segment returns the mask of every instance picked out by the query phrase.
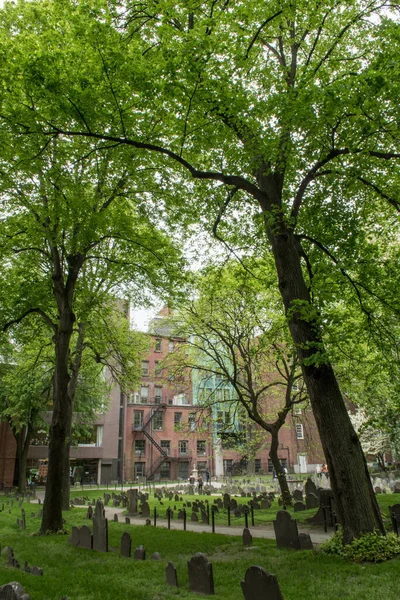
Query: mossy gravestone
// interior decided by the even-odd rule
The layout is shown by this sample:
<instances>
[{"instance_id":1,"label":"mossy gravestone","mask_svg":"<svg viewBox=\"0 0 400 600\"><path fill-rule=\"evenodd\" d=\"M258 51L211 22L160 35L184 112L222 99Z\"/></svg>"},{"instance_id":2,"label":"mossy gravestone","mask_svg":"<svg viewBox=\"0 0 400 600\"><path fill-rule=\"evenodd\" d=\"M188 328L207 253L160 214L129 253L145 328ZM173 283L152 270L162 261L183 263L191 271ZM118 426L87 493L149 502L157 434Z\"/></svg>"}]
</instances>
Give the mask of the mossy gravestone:
<instances>
[{"instance_id":1,"label":"mossy gravestone","mask_svg":"<svg viewBox=\"0 0 400 600\"><path fill-rule=\"evenodd\" d=\"M102 552L108 552L108 522L105 516L104 506L100 500L97 500L94 514L93 519L93 549Z\"/></svg>"},{"instance_id":2,"label":"mossy gravestone","mask_svg":"<svg viewBox=\"0 0 400 600\"><path fill-rule=\"evenodd\" d=\"M191 591L195 593L209 595L214 594L214 586L212 564L209 563L207 557L202 553L196 553L188 563L189 585Z\"/></svg>"}]
</instances>

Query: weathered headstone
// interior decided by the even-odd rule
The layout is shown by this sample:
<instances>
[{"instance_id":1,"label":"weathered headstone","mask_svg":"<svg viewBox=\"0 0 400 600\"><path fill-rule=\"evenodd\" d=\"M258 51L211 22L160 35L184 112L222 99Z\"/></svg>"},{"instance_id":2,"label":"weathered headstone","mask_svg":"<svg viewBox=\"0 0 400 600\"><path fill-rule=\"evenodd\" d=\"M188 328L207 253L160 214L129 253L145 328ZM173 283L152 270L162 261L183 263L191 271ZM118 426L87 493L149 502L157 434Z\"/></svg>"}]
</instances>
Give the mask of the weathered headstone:
<instances>
[{"instance_id":1,"label":"weathered headstone","mask_svg":"<svg viewBox=\"0 0 400 600\"><path fill-rule=\"evenodd\" d=\"M251 546L253 541L253 539L249 529L248 528L244 528L242 536L243 545L246 546Z\"/></svg>"},{"instance_id":2,"label":"weathered headstone","mask_svg":"<svg viewBox=\"0 0 400 600\"><path fill-rule=\"evenodd\" d=\"M263 498L261 501L260 505L261 509L265 510L270 508L271 504L271 503L267 498Z\"/></svg>"},{"instance_id":3,"label":"weathered headstone","mask_svg":"<svg viewBox=\"0 0 400 600\"><path fill-rule=\"evenodd\" d=\"M209 595L214 594L214 586L212 564L208 562L207 557L202 553L196 553L188 562L189 586L191 591L196 593Z\"/></svg>"},{"instance_id":4,"label":"weathered headstone","mask_svg":"<svg viewBox=\"0 0 400 600\"><path fill-rule=\"evenodd\" d=\"M93 519L93 550L97 550L103 552L108 552L108 522L105 516L104 506L100 500L97 500L94 514Z\"/></svg>"},{"instance_id":5,"label":"weathered headstone","mask_svg":"<svg viewBox=\"0 0 400 600\"><path fill-rule=\"evenodd\" d=\"M72 545L77 547L78 546L80 545L80 528L76 526L73 526L72 528L70 541Z\"/></svg>"},{"instance_id":6,"label":"weathered headstone","mask_svg":"<svg viewBox=\"0 0 400 600\"><path fill-rule=\"evenodd\" d=\"M171 586L176 587L178 587L178 583L177 572L175 567L172 562L168 562L168 564L166 568L166 583Z\"/></svg>"},{"instance_id":7,"label":"weathered headstone","mask_svg":"<svg viewBox=\"0 0 400 600\"><path fill-rule=\"evenodd\" d=\"M306 505L307 509L319 508L319 502L318 498L316 494L311 493L306 495Z\"/></svg>"},{"instance_id":8,"label":"weathered headstone","mask_svg":"<svg viewBox=\"0 0 400 600\"><path fill-rule=\"evenodd\" d=\"M127 493L128 495L128 512L130 515L134 515L138 513L138 490L136 489L129 489Z\"/></svg>"},{"instance_id":9,"label":"weathered headstone","mask_svg":"<svg viewBox=\"0 0 400 600\"><path fill-rule=\"evenodd\" d=\"M152 560L161 560L161 556L160 553L156 552L154 552L151 557Z\"/></svg>"},{"instance_id":10,"label":"weathered headstone","mask_svg":"<svg viewBox=\"0 0 400 600\"><path fill-rule=\"evenodd\" d=\"M93 548L93 537L90 528L85 525L80 528L80 537L79 546L83 548L92 550Z\"/></svg>"},{"instance_id":11,"label":"weathered headstone","mask_svg":"<svg viewBox=\"0 0 400 600\"><path fill-rule=\"evenodd\" d=\"M317 495L317 487L313 480L309 477L306 482L305 485L305 492L306 496L312 493L313 494Z\"/></svg>"},{"instance_id":12,"label":"weathered headstone","mask_svg":"<svg viewBox=\"0 0 400 600\"><path fill-rule=\"evenodd\" d=\"M227 493L226 492L223 496L223 507L226 508L230 507L230 504L231 500L230 495Z\"/></svg>"},{"instance_id":13,"label":"weathered headstone","mask_svg":"<svg viewBox=\"0 0 400 600\"><path fill-rule=\"evenodd\" d=\"M125 524L130 524L131 522L129 517L125 517Z\"/></svg>"},{"instance_id":14,"label":"weathered headstone","mask_svg":"<svg viewBox=\"0 0 400 600\"><path fill-rule=\"evenodd\" d=\"M134 559L139 560L145 560L146 556L146 552L144 546L142 545L140 545L135 549L134 554Z\"/></svg>"},{"instance_id":15,"label":"weathered headstone","mask_svg":"<svg viewBox=\"0 0 400 600\"><path fill-rule=\"evenodd\" d=\"M198 516L196 512L192 512L191 517L191 521L194 522L198 522Z\"/></svg>"},{"instance_id":16,"label":"weathered headstone","mask_svg":"<svg viewBox=\"0 0 400 600\"><path fill-rule=\"evenodd\" d=\"M298 512L306 510L307 507L306 506L303 502L298 501L294 503L293 508L294 508L294 512Z\"/></svg>"},{"instance_id":17,"label":"weathered headstone","mask_svg":"<svg viewBox=\"0 0 400 600\"><path fill-rule=\"evenodd\" d=\"M276 519L273 523L277 545L278 548L290 548L299 549L299 544L297 522L293 519L287 511L283 510L277 512Z\"/></svg>"},{"instance_id":18,"label":"weathered headstone","mask_svg":"<svg viewBox=\"0 0 400 600\"><path fill-rule=\"evenodd\" d=\"M131 556L131 537L129 533L128 532L124 532L121 537L120 550L120 555L126 557L130 558Z\"/></svg>"},{"instance_id":19,"label":"weathered headstone","mask_svg":"<svg viewBox=\"0 0 400 600\"><path fill-rule=\"evenodd\" d=\"M270 574L261 567L257 566L252 566L247 569L244 580L240 583L245 600L283 600L283 599L276 576Z\"/></svg>"},{"instance_id":20,"label":"weathered headstone","mask_svg":"<svg viewBox=\"0 0 400 600\"><path fill-rule=\"evenodd\" d=\"M115 513L113 519L114 522L118 522L118 515L119 514Z\"/></svg>"},{"instance_id":21,"label":"weathered headstone","mask_svg":"<svg viewBox=\"0 0 400 600\"><path fill-rule=\"evenodd\" d=\"M293 495L294 500L301 502L303 501L303 494L301 490L297 489L295 490L294 490L292 495Z\"/></svg>"},{"instance_id":22,"label":"weathered headstone","mask_svg":"<svg viewBox=\"0 0 400 600\"><path fill-rule=\"evenodd\" d=\"M306 533L300 533L299 536L299 546L301 550L313 550L313 546L310 535Z\"/></svg>"},{"instance_id":23,"label":"weathered headstone","mask_svg":"<svg viewBox=\"0 0 400 600\"><path fill-rule=\"evenodd\" d=\"M87 519L92 519L93 515L93 509L91 505L88 508L86 516Z\"/></svg>"},{"instance_id":24,"label":"weathered headstone","mask_svg":"<svg viewBox=\"0 0 400 600\"><path fill-rule=\"evenodd\" d=\"M0 600L30 600L30 596L27 594L25 594L25 591L22 585L18 582L10 582L10 583L0 586Z\"/></svg>"},{"instance_id":25,"label":"weathered headstone","mask_svg":"<svg viewBox=\"0 0 400 600\"><path fill-rule=\"evenodd\" d=\"M141 507L142 517L147 518L150 516L150 509L149 505L147 501L146 501L142 503Z\"/></svg>"}]
</instances>

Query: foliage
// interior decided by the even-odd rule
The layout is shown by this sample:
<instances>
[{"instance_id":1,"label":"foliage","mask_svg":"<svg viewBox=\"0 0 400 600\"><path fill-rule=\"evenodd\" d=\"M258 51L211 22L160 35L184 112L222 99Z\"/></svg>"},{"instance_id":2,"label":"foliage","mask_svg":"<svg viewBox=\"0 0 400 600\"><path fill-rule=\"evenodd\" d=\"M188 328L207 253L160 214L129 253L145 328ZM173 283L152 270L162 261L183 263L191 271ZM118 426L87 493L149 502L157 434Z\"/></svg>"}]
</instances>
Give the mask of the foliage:
<instances>
[{"instance_id":1,"label":"foliage","mask_svg":"<svg viewBox=\"0 0 400 600\"><path fill-rule=\"evenodd\" d=\"M400 553L400 539L394 534L390 533L384 536L376 532L366 533L355 539L349 544L344 545L343 538L343 531L339 526L338 530L330 540L324 542L320 547L323 552L340 556L346 560L353 562L371 562L376 563L385 561L397 557Z\"/></svg>"}]
</instances>

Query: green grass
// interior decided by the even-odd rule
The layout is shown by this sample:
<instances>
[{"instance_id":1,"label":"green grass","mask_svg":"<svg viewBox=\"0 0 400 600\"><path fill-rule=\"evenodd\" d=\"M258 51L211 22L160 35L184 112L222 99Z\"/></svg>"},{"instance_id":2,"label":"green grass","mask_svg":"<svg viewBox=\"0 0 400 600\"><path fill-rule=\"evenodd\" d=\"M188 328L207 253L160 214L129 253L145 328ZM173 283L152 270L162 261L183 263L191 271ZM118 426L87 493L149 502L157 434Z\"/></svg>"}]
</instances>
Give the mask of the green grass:
<instances>
[{"instance_id":1,"label":"green grass","mask_svg":"<svg viewBox=\"0 0 400 600\"><path fill-rule=\"evenodd\" d=\"M372 600L399 600L398 583L400 572L400 560L396 559L379 565L370 564L360 565L347 563L340 559L319 553L277 550L274 541L257 539L252 550L243 548L240 537L178 531L142 526L127 526L121 523L109 522L109 545L114 551L104 554L71 547L66 535L42 536L32 535L39 529L39 520L30 518L31 511L36 512L38 507L31 504L24 504L27 517L27 531L19 531L14 523L21 512L15 505L10 516L7 508L0 514L1 546L12 545L16 557L22 565L26 559L30 565L38 565L44 569L44 577L37 577L8 567L6 555L0 559L0 583L16 580L21 582L33 600L59 600L64 594L71 600L123 600L127 598L138 600L168 600L197 598L188 590L187 561L196 552L203 551L213 564L216 600L243 600L240 584L247 567L253 564L260 565L277 575L284 600L330 600L337 599ZM121 534L127 529L131 532L133 548L140 544L145 545L148 560L141 562L119 557L118 551ZM170 559L178 569L179 589L169 588L165 583L165 566ZM88 524L84 510L75 509L65 514L68 530L74 525ZM151 561L150 557L156 551L161 553L162 561Z\"/></svg>"},{"instance_id":2,"label":"green grass","mask_svg":"<svg viewBox=\"0 0 400 600\"><path fill-rule=\"evenodd\" d=\"M201 496L197 495L193 496L185 495L182 502L169 501L166 497L162 499L163 505L154 497L153 492L150 492L148 503L150 507L150 514L152 519L154 508L157 508L157 514L159 519L166 519L166 511L168 507L174 509L175 505L174 517L176 520L178 512L188 500L192 502L196 500L208 500L211 508L215 498L222 496ZM381 494L377 496L378 503L381 510L385 525L388 530L392 530L388 507L399 502L400 502L400 494ZM272 524L276 517L276 512L281 509L276 499L268 510L254 510L254 526ZM311 509L299 512L294 512L292 508L288 507L291 516L297 520L300 525L305 525L310 528L306 520L316 514L317 509ZM107 490L88 490L82 493L75 490L71 492L71 498L80 497L84 496L93 499L101 498L104 502L104 494ZM227 511L224 508L215 514L215 526L226 526L228 519ZM244 517L235 517L231 509L231 526L235 527L244 527ZM237 500L238 504L247 504L248 498L243 498L231 495ZM190 521L191 509L187 507L188 521ZM249 513L248 521L251 526L251 518ZM108 506L112 508L112 498ZM113 490L109 490L108 493L112 494ZM201 516L198 512L200 522ZM118 490L114 493L119 493Z\"/></svg>"}]
</instances>

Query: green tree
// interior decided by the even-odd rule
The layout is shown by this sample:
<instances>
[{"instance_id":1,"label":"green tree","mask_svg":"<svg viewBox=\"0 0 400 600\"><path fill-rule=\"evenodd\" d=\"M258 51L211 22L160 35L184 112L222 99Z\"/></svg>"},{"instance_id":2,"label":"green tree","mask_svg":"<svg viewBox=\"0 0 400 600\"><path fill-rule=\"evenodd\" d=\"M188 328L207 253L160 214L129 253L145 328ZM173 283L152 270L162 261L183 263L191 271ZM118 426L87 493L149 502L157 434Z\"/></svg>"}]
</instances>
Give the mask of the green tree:
<instances>
[{"instance_id":1,"label":"green tree","mask_svg":"<svg viewBox=\"0 0 400 600\"><path fill-rule=\"evenodd\" d=\"M216 378L219 383L215 388L205 387L206 392L199 395L197 403L207 409L219 410L239 417L239 430L251 421L270 434L270 457L278 478L282 496L286 503L291 503L292 499L284 470L278 457L279 433L294 405L307 402L307 394L303 384L297 353L291 344L284 316L277 296L271 261L269 269L258 261L246 260L241 262L232 260L222 266L210 267L200 276L194 292L195 300L180 307L175 326L176 333L188 341L169 358L179 368L189 368L195 371L196 378ZM227 383L233 392L226 397L222 393ZM225 423L219 423L220 432ZM229 429L233 423L229 419ZM252 430L250 436L256 436Z\"/></svg>"},{"instance_id":2,"label":"green tree","mask_svg":"<svg viewBox=\"0 0 400 600\"><path fill-rule=\"evenodd\" d=\"M324 342L325 329L310 279L315 251L327 256L340 271L342 259L350 260L351 248L357 248L357 258L367 254L371 236L377 235L373 216L388 222L398 211L397 178L390 164L399 160L397 119L398 25L379 1L354 0L345 4L242 1L233 3L212 1L190 5L186 2L146 2L128 7L125 11L102 4L78 6L59 2L45 5L29 4L9 8L3 15L2 47L13 59L3 79L3 121L6 130L43 141L43 137L90 138L96 148L114 144L135 150L149 169L157 165L165 190L167 174L171 188L180 189L167 207L174 218L190 219L195 211L202 223L216 234L257 246L263 238L273 253L281 296L327 459L340 522L344 527L346 543L364 531L384 530L362 451L348 415ZM360 237L359 224L367 216L367 226ZM334 248L317 238L326 233ZM185 173L199 183L198 187L185 181Z\"/></svg>"}]
</instances>

